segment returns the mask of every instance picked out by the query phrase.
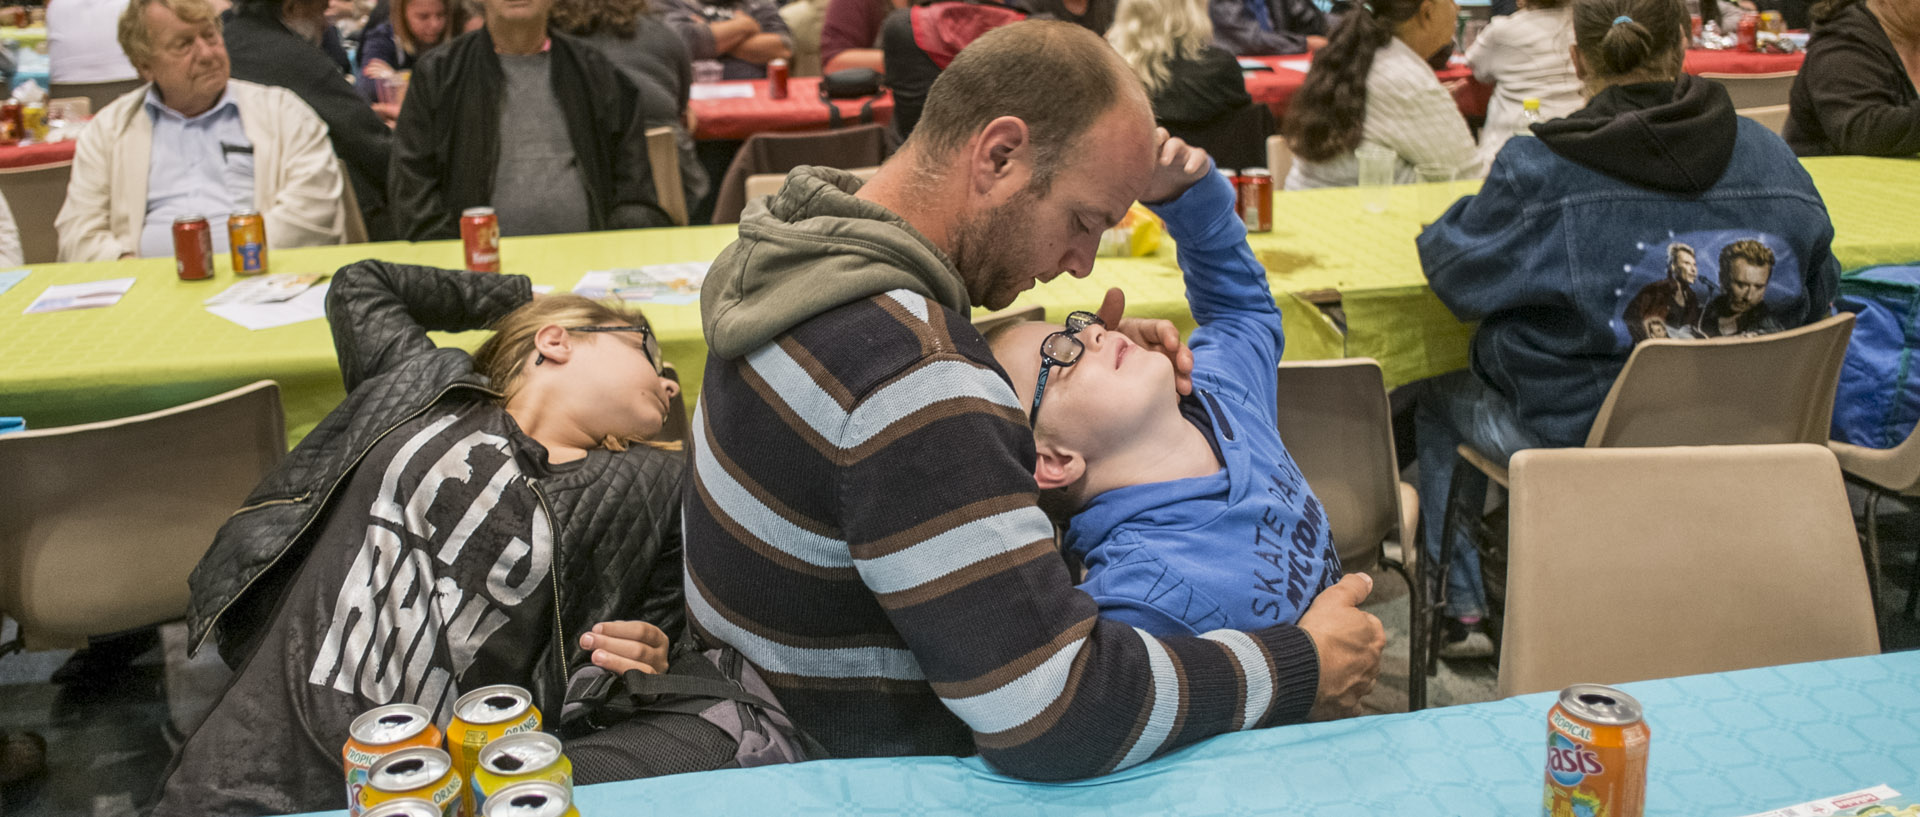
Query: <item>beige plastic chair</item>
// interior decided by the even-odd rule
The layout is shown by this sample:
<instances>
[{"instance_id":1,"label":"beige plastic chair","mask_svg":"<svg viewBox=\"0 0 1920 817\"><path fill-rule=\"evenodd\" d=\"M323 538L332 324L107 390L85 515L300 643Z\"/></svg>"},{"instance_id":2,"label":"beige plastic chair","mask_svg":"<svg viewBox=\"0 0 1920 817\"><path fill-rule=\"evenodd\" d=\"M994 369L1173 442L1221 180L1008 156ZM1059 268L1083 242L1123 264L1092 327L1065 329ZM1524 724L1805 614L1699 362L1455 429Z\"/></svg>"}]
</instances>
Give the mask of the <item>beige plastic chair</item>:
<instances>
[{"instance_id":1,"label":"beige plastic chair","mask_svg":"<svg viewBox=\"0 0 1920 817\"><path fill-rule=\"evenodd\" d=\"M1717 82L1726 88L1736 109L1760 108L1788 104L1791 88L1798 71L1753 74L1703 73L1700 77Z\"/></svg>"},{"instance_id":2,"label":"beige plastic chair","mask_svg":"<svg viewBox=\"0 0 1920 817\"><path fill-rule=\"evenodd\" d=\"M672 127L661 126L647 129L645 133L650 168L658 202L676 226L687 226L689 219L684 184L680 166L676 131Z\"/></svg>"},{"instance_id":3,"label":"beige plastic chair","mask_svg":"<svg viewBox=\"0 0 1920 817\"><path fill-rule=\"evenodd\" d=\"M976 315L971 320L974 327L983 336L1003 326L1025 322L1046 321L1045 306L1033 305L1021 307L1013 307L993 312Z\"/></svg>"},{"instance_id":4,"label":"beige plastic chair","mask_svg":"<svg viewBox=\"0 0 1920 817\"><path fill-rule=\"evenodd\" d=\"M350 174L343 160L335 159L342 180L344 213L345 218L343 234L345 244L365 243L370 239Z\"/></svg>"},{"instance_id":5,"label":"beige plastic chair","mask_svg":"<svg viewBox=\"0 0 1920 817\"><path fill-rule=\"evenodd\" d=\"M0 169L0 194L4 194L15 218L21 239L24 264L55 263L58 259L58 242L54 223L64 203L71 174L71 161L23 168Z\"/></svg>"},{"instance_id":6,"label":"beige plastic chair","mask_svg":"<svg viewBox=\"0 0 1920 817\"><path fill-rule=\"evenodd\" d=\"M749 175L745 183L745 201L751 201L759 197L775 194L783 186L788 175L787 172ZM851 169L847 171L863 181L869 181L878 170L878 165Z\"/></svg>"},{"instance_id":7,"label":"beige plastic chair","mask_svg":"<svg viewBox=\"0 0 1920 817\"><path fill-rule=\"evenodd\" d=\"M1266 143L1269 170L1273 176L1276 192L1283 188L1293 162L1293 157L1284 136L1269 136Z\"/></svg>"},{"instance_id":8,"label":"beige plastic chair","mask_svg":"<svg viewBox=\"0 0 1920 817\"><path fill-rule=\"evenodd\" d=\"M1831 440L1827 444L1838 460L1842 469L1849 478L1867 489L1865 543L1869 573L1878 589L1879 569L1878 504L1885 494L1920 498L1920 433L1914 433L1896 447L1888 449L1874 449ZM1916 608L1916 600L1920 598L1920 567L1916 567L1909 580L1903 615L1912 616Z\"/></svg>"},{"instance_id":9,"label":"beige plastic chair","mask_svg":"<svg viewBox=\"0 0 1920 817\"><path fill-rule=\"evenodd\" d=\"M1872 654L1879 651L1874 617L1855 543L1850 508L1835 457L1820 445L1788 445L1528 450L1513 457L1508 612L1496 689L1502 697L1555 689L1577 682L1615 683Z\"/></svg>"},{"instance_id":10,"label":"beige plastic chair","mask_svg":"<svg viewBox=\"0 0 1920 817\"><path fill-rule=\"evenodd\" d=\"M1741 445L1798 443L1825 444L1829 433L1835 392L1853 321L1852 313L1842 313L1796 329L1762 336L1701 339L1650 339L1638 343L1604 401L1586 440L1585 448ZM1448 500L1439 560L1428 563L1434 575L1422 578L1427 587L1443 586L1455 531L1460 524L1471 524L1480 533L1478 515L1457 506L1458 487L1468 474L1461 465L1477 469L1502 487L1509 487L1508 469L1468 446L1461 445ZM1413 625L1431 632L1442 601L1436 591L1429 600L1429 615ZM1430 670L1437 656L1429 652L1422 668Z\"/></svg>"},{"instance_id":11,"label":"beige plastic chair","mask_svg":"<svg viewBox=\"0 0 1920 817\"><path fill-rule=\"evenodd\" d=\"M187 578L222 524L287 450L279 388L273 381L259 381L242 388L166 410L104 422L0 435L0 607L19 622L21 636L28 650L84 646L86 638L148 626L184 616L188 605Z\"/></svg>"},{"instance_id":12,"label":"beige plastic chair","mask_svg":"<svg viewBox=\"0 0 1920 817\"><path fill-rule=\"evenodd\" d=\"M1738 115L1751 119L1766 127L1777 135L1783 134L1784 128L1790 114L1790 105L1783 104L1769 106L1741 109L1737 111Z\"/></svg>"},{"instance_id":13,"label":"beige plastic chair","mask_svg":"<svg viewBox=\"0 0 1920 817\"><path fill-rule=\"evenodd\" d=\"M1413 561L1418 550L1418 496L1413 486L1401 481L1392 428L1391 408L1380 363L1370 358L1283 362L1279 365L1277 426L1284 444L1323 506L1343 569L1347 572L1365 572L1381 564L1398 573L1411 589L1410 609L1421 609L1424 594L1401 561L1386 557L1384 543L1388 538L1401 542L1404 559ZM1424 708L1426 674L1410 674L1409 708ZM1409 643L1410 658L1422 645Z\"/></svg>"}]
</instances>

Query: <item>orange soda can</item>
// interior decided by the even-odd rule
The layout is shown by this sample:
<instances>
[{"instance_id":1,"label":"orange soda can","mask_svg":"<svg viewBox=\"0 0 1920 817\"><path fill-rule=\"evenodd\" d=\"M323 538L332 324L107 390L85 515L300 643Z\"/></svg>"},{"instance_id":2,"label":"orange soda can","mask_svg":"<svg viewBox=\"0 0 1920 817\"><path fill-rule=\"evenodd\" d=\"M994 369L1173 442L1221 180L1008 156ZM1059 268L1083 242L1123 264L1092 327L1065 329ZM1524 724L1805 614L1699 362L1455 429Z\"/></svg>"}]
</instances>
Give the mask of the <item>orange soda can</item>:
<instances>
[{"instance_id":1,"label":"orange soda can","mask_svg":"<svg viewBox=\"0 0 1920 817\"><path fill-rule=\"evenodd\" d=\"M430 800L409 797L385 802L364 811L360 817L441 817L441 809Z\"/></svg>"},{"instance_id":2,"label":"orange soda can","mask_svg":"<svg viewBox=\"0 0 1920 817\"><path fill-rule=\"evenodd\" d=\"M481 817L579 817L579 811L572 805L570 791L550 781L529 781L514 784L500 789L489 801Z\"/></svg>"},{"instance_id":3,"label":"orange soda can","mask_svg":"<svg viewBox=\"0 0 1920 817\"><path fill-rule=\"evenodd\" d=\"M479 753L477 766L470 777L472 796L476 813L482 812L489 799L501 789L522 782L540 780L551 782L571 791L572 779L572 763L565 755L560 740L552 735L535 731L506 736L489 742Z\"/></svg>"},{"instance_id":4,"label":"orange soda can","mask_svg":"<svg viewBox=\"0 0 1920 817\"><path fill-rule=\"evenodd\" d=\"M349 813L363 817L360 804L360 791L366 784L371 766L383 756L402 749L420 747L441 748L442 735L429 713L422 707L413 704L397 703L374 708L356 718L349 726L349 739L342 749Z\"/></svg>"},{"instance_id":5,"label":"orange soda can","mask_svg":"<svg viewBox=\"0 0 1920 817\"><path fill-rule=\"evenodd\" d=\"M472 207L463 210L460 221L460 230L463 241L466 270L477 272L500 273L499 230L496 212L492 207Z\"/></svg>"},{"instance_id":6,"label":"orange soda can","mask_svg":"<svg viewBox=\"0 0 1920 817\"><path fill-rule=\"evenodd\" d=\"M229 216L228 223L232 269L236 275L258 275L267 271L267 254L263 216L254 209L238 209Z\"/></svg>"},{"instance_id":7,"label":"orange soda can","mask_svg":"<svg viewBox=\"0 0 1920 817\"><path fill-rule=\"evenodd\" d=\"M510 735L539 731L542 723L540 714L527 690L511 685L494 685L479 688L465 694L456 700L452 720L447 729L447 747L454 763L454 769L464 779L471 779L478 764L481 751L491 742Z\"/></svg>"},{"instance_id":8,"label":"orange soda can","mask_svg":"<svg viewBox=\"0 0 1920 817\"><path fill-rule=\"evenodd\" d=\"M1623 691L1597 684L1575 684L1561 691L1558 702L1550 709L1543 813L1548 817L1576 817L1580 815L1606 815L1610 817L1643 817L1650 731L1643 718L1641 704Z\"/></svg>"},{"instance_id":9,"label":"orange soda can","mask_svg":"<svg viewBox=\"0 0 1920 817\"><path fill-rule=\"evenodd\" d=\"M367 785L359 791L363 813L388 802L415 798L431 802L442 817L454 817L463 813L466 804L464 780L453 769L453 764L447 753L439 748L416 747L401 750L385 755L375 762L369 773Z\"/></svg>"}]
</instances>

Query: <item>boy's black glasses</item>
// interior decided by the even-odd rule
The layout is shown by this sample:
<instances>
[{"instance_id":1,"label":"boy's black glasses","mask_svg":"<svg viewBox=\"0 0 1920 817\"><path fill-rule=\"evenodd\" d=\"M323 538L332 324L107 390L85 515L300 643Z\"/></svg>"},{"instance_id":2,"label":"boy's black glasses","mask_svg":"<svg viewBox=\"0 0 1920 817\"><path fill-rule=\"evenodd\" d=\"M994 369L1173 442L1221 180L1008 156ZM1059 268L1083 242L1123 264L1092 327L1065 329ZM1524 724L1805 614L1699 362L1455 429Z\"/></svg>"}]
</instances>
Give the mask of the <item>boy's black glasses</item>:
<instances>
[{"instance_id":1,"label":"boy's black glasses","mask_svg":"<svg viewBox=\"0 0 1920 817\"><path fill-rule=\"evenodd\" d=\"M647 326L623 325L605 326L596 324L595 326L575 327L567 331L598 333L612 332L617 333L629 332L638 333L642 336L642 347L650 363L658 374L663 368L663 362L657 338Z\"/></svg>"},{"instance_id":2,"label":"boy's black glasses","mask_svg":"<svg viewBox=\"0 0 1920 817\"><path fill-rule=\"evenodd\" d=\"M1052 366L1067 367L1074 365L1085 351L1084 343L1074 336L1090 325L1106 326L1094 312L1076 311L1069 315L1065 322L1065 331L1052 333L1043 340L1040 351L1042 362L1039 372L1029 418L1030 426L1037 428L1037 416Z\"/></svg>"}]
</instances>

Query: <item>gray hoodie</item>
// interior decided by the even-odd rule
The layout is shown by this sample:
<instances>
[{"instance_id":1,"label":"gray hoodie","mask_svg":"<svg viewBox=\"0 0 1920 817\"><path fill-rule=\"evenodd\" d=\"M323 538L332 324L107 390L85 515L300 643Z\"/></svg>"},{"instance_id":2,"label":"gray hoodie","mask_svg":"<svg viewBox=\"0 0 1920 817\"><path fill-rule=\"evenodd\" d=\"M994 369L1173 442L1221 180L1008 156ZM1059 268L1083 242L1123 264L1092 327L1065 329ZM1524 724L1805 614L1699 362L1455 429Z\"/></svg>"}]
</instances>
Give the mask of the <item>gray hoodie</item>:
<instances>
[{"instance_id":1,"label":"gray hoodie","mask_svg":"<svg viewBox=\"0 0 1920 817\"><path fill-rule=\"evenodd\" d=\"M793 170L781 190L768 198L749 202L740 221L739 237L714 260L703 288L701 302L704 333L710 351L722 359L737 360L818 314L895 289L909 289L965 316L970 300L963 281L948 256L911 225L884 207L853 197L862 183L848 172L827 168L803 166Z\"/></svg>"}]
</instances>

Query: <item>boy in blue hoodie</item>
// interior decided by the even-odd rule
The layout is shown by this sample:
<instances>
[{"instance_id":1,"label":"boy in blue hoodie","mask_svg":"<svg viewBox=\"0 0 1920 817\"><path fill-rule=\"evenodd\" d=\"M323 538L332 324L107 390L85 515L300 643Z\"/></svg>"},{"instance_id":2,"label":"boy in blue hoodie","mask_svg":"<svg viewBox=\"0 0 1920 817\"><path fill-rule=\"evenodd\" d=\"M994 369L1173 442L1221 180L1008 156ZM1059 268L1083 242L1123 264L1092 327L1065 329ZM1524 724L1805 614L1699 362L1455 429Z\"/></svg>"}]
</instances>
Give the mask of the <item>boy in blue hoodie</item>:
<instances>
[{"instance_id":1,"label":"boy in blue hoodie","mask_svg":"<svg viewBox=\"0 0 1920 817\"><path fill-rule=\"evenodd\" d=\"M1075 313L1065 325L1032 322L1003 329L990 337L994 354L1008 374L1035 430L1038 487L1073 513L1063 547L1087 567L1082 588L1098 602L1103 616L1126 622L1159 637L1298 622L1316 596L1342 575L1323 511L1275 428L1277 368L1284 342L1281 318L1262 268L1248 246L1232 188L1203 152L1171 139L1163 145L1158 172L1179 174L1183 192L1150 208L1165 220L1177 246L1196 329L1189 340L1194 360L1191 396L1178 394L1170 361L1105 328L1091 313Z\"/></svg>"}]
</instances>

